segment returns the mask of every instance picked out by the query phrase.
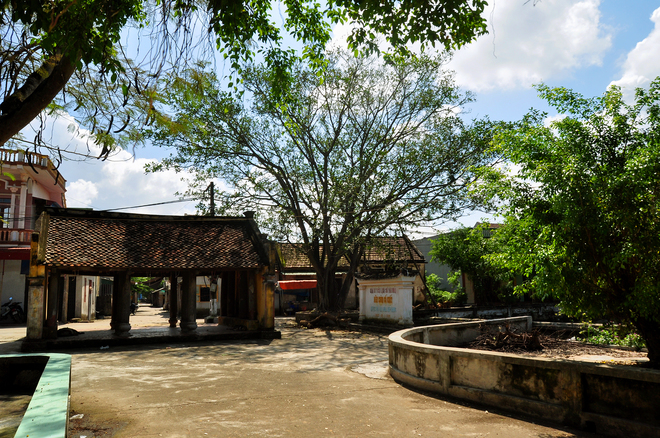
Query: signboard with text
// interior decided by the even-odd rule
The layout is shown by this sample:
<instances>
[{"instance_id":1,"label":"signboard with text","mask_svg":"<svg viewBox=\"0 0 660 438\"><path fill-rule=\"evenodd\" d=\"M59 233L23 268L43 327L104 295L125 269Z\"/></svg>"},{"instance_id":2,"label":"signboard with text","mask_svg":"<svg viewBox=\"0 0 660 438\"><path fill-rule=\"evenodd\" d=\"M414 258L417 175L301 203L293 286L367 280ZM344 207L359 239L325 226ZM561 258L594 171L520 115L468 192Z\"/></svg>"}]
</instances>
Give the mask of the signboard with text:
<instances>
[{"instance_id":1,"label":"signboard with text","mask_svg":"<svg viewBox=\"0 0 660 438\"><path fill-rule=\"evenodd\" d=\"M412 306L413 284L416 277L407 277L402 275L389 279L359 280L360 319L390 320L403 325L412 324Z\"/></svg>"},{"instance_id":2,"label":"signboard with text","mask_svg":"<svg viewBox=\"0 0 660 438\"><path fill-rule=\"evenodd\" d=\"M368 291L371 303L370 304L371 307L370 312L374 318L395 318L396 312L396 304L394 299L395 295L398 291L396 287L371 287Z\"/></svg>"}]
</instances>

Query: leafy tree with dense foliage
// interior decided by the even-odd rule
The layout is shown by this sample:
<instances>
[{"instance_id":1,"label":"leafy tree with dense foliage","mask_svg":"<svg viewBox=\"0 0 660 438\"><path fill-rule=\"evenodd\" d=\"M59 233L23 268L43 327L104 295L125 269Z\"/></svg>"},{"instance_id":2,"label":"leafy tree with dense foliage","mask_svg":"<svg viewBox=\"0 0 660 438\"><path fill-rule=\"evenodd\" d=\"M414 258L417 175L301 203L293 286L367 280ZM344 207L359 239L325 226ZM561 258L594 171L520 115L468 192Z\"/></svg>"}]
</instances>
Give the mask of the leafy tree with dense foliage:
<instances>
[{"instance_id":1,"label":"leafy tree with dense foliage","mask_svg":"<svg viewBox=\"0 0 660 438\"><path fill-rule=\"evenodd\" d=\"M611 87L602 97L588 98L565 88L538 87L539 94L564 117L548 123L546 114L534 110L508 129L502 129L495 137L494 143L517 169L516 177L501 175L495 192L485 195L492 198L495 194L508 202L502 209L507 225L500 231L506 238L508 251L496 257L504 266L527 275L530 281L518 287L534 292L538 296L560 298L563 312L571 316L587 319L606 319L633 324L647 343L649 359L656 365L660 363L660 184L660 79L655 79L647 90L637 89L634 103L626 103L619 88Z\"/></svg>"},{"instance_id":2,"label":"leafy tree with dense foliage","mask_svg":"<svg viewBox=\"0 0 660 438\"><path fill-rule=\"evenodd\" d=\"M496 230L490 227L490 224L483 223L473 228L463 227L441 235L434 239L430 253L433 261L450 266L453 270L459 270L469 276L473 283L476 301L480 304L509 301L512 297L511 281L513 277L508 270L492 262L489 257L494 254L499 254L503 250L501 240L494 237Z\"/></svg>"},{"instance_id":3,"label":"leafy tree with dense foliage","mask_svg":"<svg viewBox=\"0 0 660 438\"><path fill-rule=\"evenodd\" d=\"M131 277L131 294L134 298L131 300L137 303L138 301L137 297L142 294L150 303L151 299L151 294L154 289L148 284L154 279L151 277Z\"/></svg>"},{"instance_id":4,"label":"leafy tree with dense foliage","mask_svg":"<svg viewBox=\"0 0 660 438\"><path fill-rule=\"evenodd\" d=\"M302 58L317 71L323 71L325 47L331 37L331 24L350 23L354 27L348 45L354 50L378 51L376 40L381 35L398 52L405 52L407 43L439 44L446 49L457 47L486 32L485 20L481 16L486 0L406 0L399 2L332 0L320 3L313 0L282 0L282 11L272 11L276 4L269 0L233 1L201 0L0 0L0 146L13 138L46 109L55 115L66 109L91 133L91 140L103 146L103 156L119 142L124 145L139 141L141 127L150 122L159 77L164 72L187 67L192 59L213 59L211 37L230 63L236 85L246 62L261 56L276 80L272 91L283 95L291 78L291 70L296 60ZM302 47L301 52L282 46L285 35L291 35ZM45 139L37 135L34 147L45 145ZM274 17L283 17L280 25Z\"/></svg>"},{"instance_id":5,"label":"leafy tree with dense foliage","mask_svg":"<svg viewBox=\"0 0 660 438\"><path fill-rule=\"evenodd\" d=\"M436 274L427 274L425 280L428 291L432 297L432 303L438 303L443 304L448 303L452 305L457 305L464 304L467 297L460 282L461 271L455 271L449 275L447 281L453 287L453 291L449 291L442 287L442 279Z\"/></svg>"},{"instance_id":6,"label":"leafy tree with dense foliage","mask_svg":"<svg viewBox=\"0 0 660 438\"><path fill-rule=\"evenodd\" d=\"M169 84L170 95L164 108L174 113L160 119L161 126L151 137L154 144L175 149L175 153L154 170L164 168L189 169L197 174L199 190L206 188L209 178L222 178L230 187L223 195L224 213L236 213L247 210L258 210L260 224L279 240L300 243L316 272L322 307L334 310L342 307L359 260L359 246L372 237L401 232L422 222L454 217L470 204L462 194L474 177L470 169L488 162L484 152L489 145L490 124L483 120L468 127L457 114L458 109L472 98L456 89L451 74L442 71L442 58L408 58L395 63L384 63L374 58L356 58L343 52L332 56L324 75L320 77L301 63L296 69L291 89L296 98L286 106L273 98L272 87L276 85L267 68L255 67L246 76L244 85L250 97L239 100L220 90L213 74L196 69ZM335 271L344 257L350 261L351 273L338 290L335 286Z\"/></svg>"}]
</instances>

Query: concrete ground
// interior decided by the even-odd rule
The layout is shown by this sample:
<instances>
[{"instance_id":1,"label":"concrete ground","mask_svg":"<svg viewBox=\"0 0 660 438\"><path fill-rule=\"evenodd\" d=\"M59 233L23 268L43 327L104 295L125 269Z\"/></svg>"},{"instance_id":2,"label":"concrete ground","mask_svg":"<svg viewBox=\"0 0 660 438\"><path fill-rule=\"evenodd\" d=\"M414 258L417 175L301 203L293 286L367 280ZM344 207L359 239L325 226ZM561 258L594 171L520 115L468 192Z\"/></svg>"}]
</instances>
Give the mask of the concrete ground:
<instances>
[{"instance_id":1,"label":"concrete ground","mask_svg":"<svg viewBox=\"0 0 660 438\"><path fill-rule=\"evenodd\" d=\"M257 436L280 437L361 437L365 436L408 437L570 437L591 435L490 412L486 408L472 407L409 390L395 383L387 374L387 337L350 332L298 329L291 319L277 319L278 328L282 333L282 339L216 343L168 344L68 351L72 356L71 437L236 437ZM168 323L161 310L141 307L138 316L130 318L134 328L141 323ZM0 327L0 351L18 343L5 340L13 329ZM83 332L99 322L86 324Z\"/></svg>"},{"instance_id":2,"label":"concrete ground","mask_svg":"<svg viewBox=\"0 0 660 438\"><path fill-rule=\"evenodd\" d=\"M110 345L123 345L167 342L171 340L176 342L179 337L183 342L192 338L213 340L236 339L259 335L253 332L243 331L237 331L230 328L220 326L216 323L206 323L204 319L197 318L198 329L186 335L178 328L169 328L169 312L159 308L154 308L147 305L141 305L135 315L130 316L131 329L129 338L121 338L114 336L110 326L110 317L89 321L61 323L57 327L72 329L80 333L78 336L61 336L54 340L32 341L21 346L21 342L26 334L26 324L16 324L12 321L0 322L0 354L13 352L28 351L34 352L49 351L49 346L54 351L60 350L64 348L77 348L98 347ZM279 334L266 332L263 336L270 338Z\"/></svg>"}]
</instances>

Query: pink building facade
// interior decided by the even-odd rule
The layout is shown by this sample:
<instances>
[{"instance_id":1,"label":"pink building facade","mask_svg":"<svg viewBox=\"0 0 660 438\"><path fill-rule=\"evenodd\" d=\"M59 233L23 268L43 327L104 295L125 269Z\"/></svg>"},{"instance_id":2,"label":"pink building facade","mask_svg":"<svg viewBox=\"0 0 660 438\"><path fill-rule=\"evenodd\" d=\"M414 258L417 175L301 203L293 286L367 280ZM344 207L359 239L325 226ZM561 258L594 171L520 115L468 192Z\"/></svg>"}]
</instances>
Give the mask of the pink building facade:
<instances>
[{"instance_id":1,"label":"pink building facade","mask_svg":"<svg viewBox=\"0 0 660 438\"><path fill-rule=\"evenodd\" d=\"M19 150L0 149L0 229L0 298L4 304L11 296L14 301L20 301L25 309L27 292L26 281L29 269L30 243L35 222L41 208L48 206L66 206L65 194L66 182L56 169L48 156Z\"/></svg>"}]
</instances>

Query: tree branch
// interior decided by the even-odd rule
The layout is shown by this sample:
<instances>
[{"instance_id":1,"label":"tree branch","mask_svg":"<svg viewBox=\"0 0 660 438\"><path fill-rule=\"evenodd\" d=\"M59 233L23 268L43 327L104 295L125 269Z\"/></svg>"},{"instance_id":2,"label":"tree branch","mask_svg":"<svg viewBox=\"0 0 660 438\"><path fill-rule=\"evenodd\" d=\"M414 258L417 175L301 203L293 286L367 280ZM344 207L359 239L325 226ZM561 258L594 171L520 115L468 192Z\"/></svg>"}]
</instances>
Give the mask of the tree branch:
<instances>
[{"instance_id":1,"label":"tree branch","mask_svg":"<svg viewBox=\"0 0 660 438\"><path fill-rule=\"evenodd\" d=\"M3 102L0 106L2 113L0 117L0 145L4 144L26 126L44 110L64 87L75 70L75 65L68 56L54 55L44 62L40 69L30 75L23 87Z\"/></svg>"}]
</instances>

